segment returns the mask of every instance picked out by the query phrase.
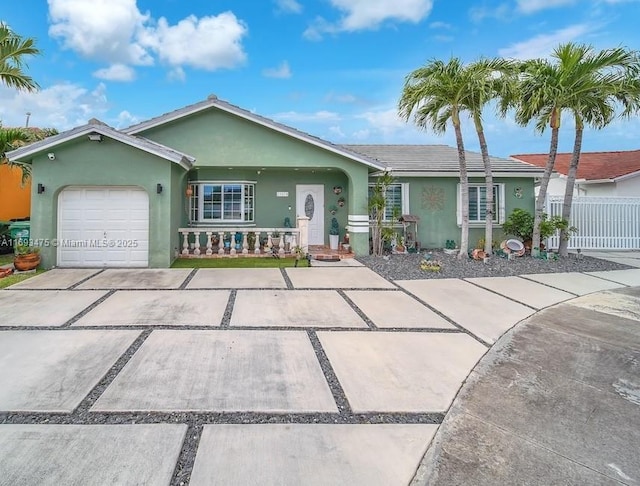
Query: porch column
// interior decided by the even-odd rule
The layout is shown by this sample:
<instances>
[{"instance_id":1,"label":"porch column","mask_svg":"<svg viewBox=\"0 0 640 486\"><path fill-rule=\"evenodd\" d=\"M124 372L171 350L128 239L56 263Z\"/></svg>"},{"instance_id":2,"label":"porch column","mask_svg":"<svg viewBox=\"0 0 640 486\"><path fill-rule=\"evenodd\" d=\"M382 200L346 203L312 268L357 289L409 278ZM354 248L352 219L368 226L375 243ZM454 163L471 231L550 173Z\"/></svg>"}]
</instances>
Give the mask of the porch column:
<instances>
[{"instance_id":1,"label":"porch column","mask_svg":"<svg viewBox=\"0 0 640 486\"><path fill-rule=\"evenodd\" d=\"M305 216L297 216L297 227L300 229L299 238L300 241L298 243L305 255L308 251L309 229L308 231L309 223L309 218Z\"/></svg>"},{"instance_id":2,"label":"porch column","mask_svg":"<svg viewBox=\"0 0 640 486\"><path fill-rule=\"evenodd\" d=\"M347 173L349 180L348 214L347 221L351 248L355 255L369 255L369 226L368 203L368 183L369 181L368 168L364 166L350 168Z\"/></svg>"}]
</instances>

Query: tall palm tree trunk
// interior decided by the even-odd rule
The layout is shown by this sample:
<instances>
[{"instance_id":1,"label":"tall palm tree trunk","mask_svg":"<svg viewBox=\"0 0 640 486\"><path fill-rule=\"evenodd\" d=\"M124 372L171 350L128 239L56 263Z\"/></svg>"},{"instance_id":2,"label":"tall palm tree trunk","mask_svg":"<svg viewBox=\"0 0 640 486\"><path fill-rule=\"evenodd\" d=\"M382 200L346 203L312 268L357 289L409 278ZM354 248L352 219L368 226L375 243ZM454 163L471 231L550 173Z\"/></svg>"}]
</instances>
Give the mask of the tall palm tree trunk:
<instances>
[{"instance_id":1,"label":"tall palm tree trunk","mask_svg":"<svg viewBox=\"0 0 640 486\"><path fill-rule=\"evenodd\" d=\"M488 152L488 148L481 120L478 114L474 114L474 121L476 128L481 152L485 170L486 213L485 226L485 238L484 251L488 256L492 254L493 228L493 187L492 166L490 157Z\"/></svg>"},{"instance_id":2,"label":"tall palm tree trunk","mask_svg":"<svg viewBox=\"0 0 640 486\"><path fill-rule=\"evenodd\" d=\"M550 147L548 160L544 171L535 205L534 224L532 239L532 248L540 248L540 227L546 199L548 186L554 167L557 154L560 124L558 114L554 112L551 123L552 127Z\"/></svg>"},{"instance_id":3,"label":"tall palm tree trunk","mask_svg":"<svg viewBox=\"0 0 640 486\"><path fill-rule=\"evenodd\" d=\"M574 145L572 156L567 176L563 205L562 212L562 219L568 223L570 220L572 203L575 183L580 158L583 135L583 124L581 119L576 118L576 129ZM567 227L561 229L560 236L559 253L562 258L568 256L568 241L570 236L568 231L569 223Z\"/></svg>"},{"instance_id":4,"label":"tall palm tree trunk","mask_svg":"<svg viewBox=\"0 0 640 486\"><path fill-rule=\"evenodd\" d=\"M460 123L459 115L457 111L452 114L452 118L456 139L458 153L460 174L461 210L461 233L460 250L457 258L468 258L469 217L469 203L468 180L466 157Z\"/></svg>"}]
</instances>

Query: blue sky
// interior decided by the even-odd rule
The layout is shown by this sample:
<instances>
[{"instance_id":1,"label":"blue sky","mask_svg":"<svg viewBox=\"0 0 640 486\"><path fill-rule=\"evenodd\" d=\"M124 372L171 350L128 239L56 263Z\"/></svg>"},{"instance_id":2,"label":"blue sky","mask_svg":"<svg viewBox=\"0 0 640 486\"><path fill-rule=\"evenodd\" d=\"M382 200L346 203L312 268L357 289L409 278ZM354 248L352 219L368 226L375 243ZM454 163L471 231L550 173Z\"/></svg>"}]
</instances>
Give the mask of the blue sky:
<instances>
[{"instance_id":1,"label":"blue sky","mask_svg":"<svg viewBox=\"0 0 640 486\"><path fill-rule=\"evenodd\" d=\"M28 71L42 87L36 94L19 93L0 86L0 118L5 126L23 126L30 111L30 125L65 130L95 117L118 129L204 99L211 93L234 104L337 143L434 143L455 144L452 132L441 136L419 131L397 118L396 107L406 74L431 59L455 56L467 61L494 56L518 58L546 57L559 42L585 42L599 49L618 46L640 49L637 21L640 17L640 0L251 0L26 0L0 14L0 19L21 35L35 38L44 55L28 61ZM536 135L532 127L517 127L510 117L502 120L487 112L485 122L490 152L495 155L548 151L548 133ZM585 151L638 149L639 119L615 122L605 130L585 133ZM569 119L561 132L560 151L570 151L574 140ZM464 125L467 149L477 150L478 145L471 124Z\"/></svg>"}]
</instances>

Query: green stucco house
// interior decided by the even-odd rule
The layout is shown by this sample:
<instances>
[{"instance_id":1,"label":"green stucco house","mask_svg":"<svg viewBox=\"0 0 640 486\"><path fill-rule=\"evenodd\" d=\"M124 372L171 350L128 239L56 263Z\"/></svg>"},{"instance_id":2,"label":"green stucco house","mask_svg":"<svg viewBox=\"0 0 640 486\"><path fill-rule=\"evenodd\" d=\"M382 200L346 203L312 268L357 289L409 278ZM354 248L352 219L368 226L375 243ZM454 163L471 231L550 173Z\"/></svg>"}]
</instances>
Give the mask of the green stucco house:
<instances>
[{"instance_id":1,"label":"green stucco house","mask_svg":"<svg viewBox=\"0 0 640 486\"><path fill-rule=\"evenodd\" d=\"M390 171L398 181L387 192L389 218L394 210L420 217L416 238L423 248L443 247L446 240L459 239L458 155L454 148L438 145L337 145L260 116L211 96L206 100L157 117L120 131L95 121L6 154L10 159L32 163L31 238L40 248L44 267L168 267L178 257L265 252L252 239L263 240L280 253L293 246L328 245L332 217L338 219L341 236L348 230L351 249L356 255L369 253L368 193L378 174ZM493 158L496 204L496 232L508 213L517 207L533 211L535 177L541 176L541 169L515 160ZM471 243L481 236L484 224L483 203L483 164L479 154L469 152ZM288 235L278 243L275 239L277 232Z\"/></svg>"}]
</instances>

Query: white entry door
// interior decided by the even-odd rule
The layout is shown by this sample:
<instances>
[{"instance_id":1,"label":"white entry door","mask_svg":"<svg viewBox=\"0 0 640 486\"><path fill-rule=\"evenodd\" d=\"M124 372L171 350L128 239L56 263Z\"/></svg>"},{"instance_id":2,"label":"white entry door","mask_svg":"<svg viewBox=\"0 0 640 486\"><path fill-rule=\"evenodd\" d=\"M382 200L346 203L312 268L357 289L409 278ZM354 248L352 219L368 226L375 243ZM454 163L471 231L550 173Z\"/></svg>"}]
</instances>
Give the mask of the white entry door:
<instances>
[{"instance_id":1,"label":"white entry door","mask_svg":"<svg viewBox=\"0 0 640 486\"><path fill-rule=\"evenodd\" d=\"M98 187L70 187L61 191L58 200L58 240L57 265L61 267L147 267L149 248L149 197L144 189L133 187Z\"/></svg>"},{"instance_id":2,"label":"white entry door","mask_svg":"<svg viewBox=\"0 0 640 486\"><path fill-rule=\"evenodd\" d=\"M324 185L319 184L317 185L296 185L296 214L302 216L307 216L309 219L309 245L324 245L325 240L324 233Z\"/></svg>"}]
</instances>

